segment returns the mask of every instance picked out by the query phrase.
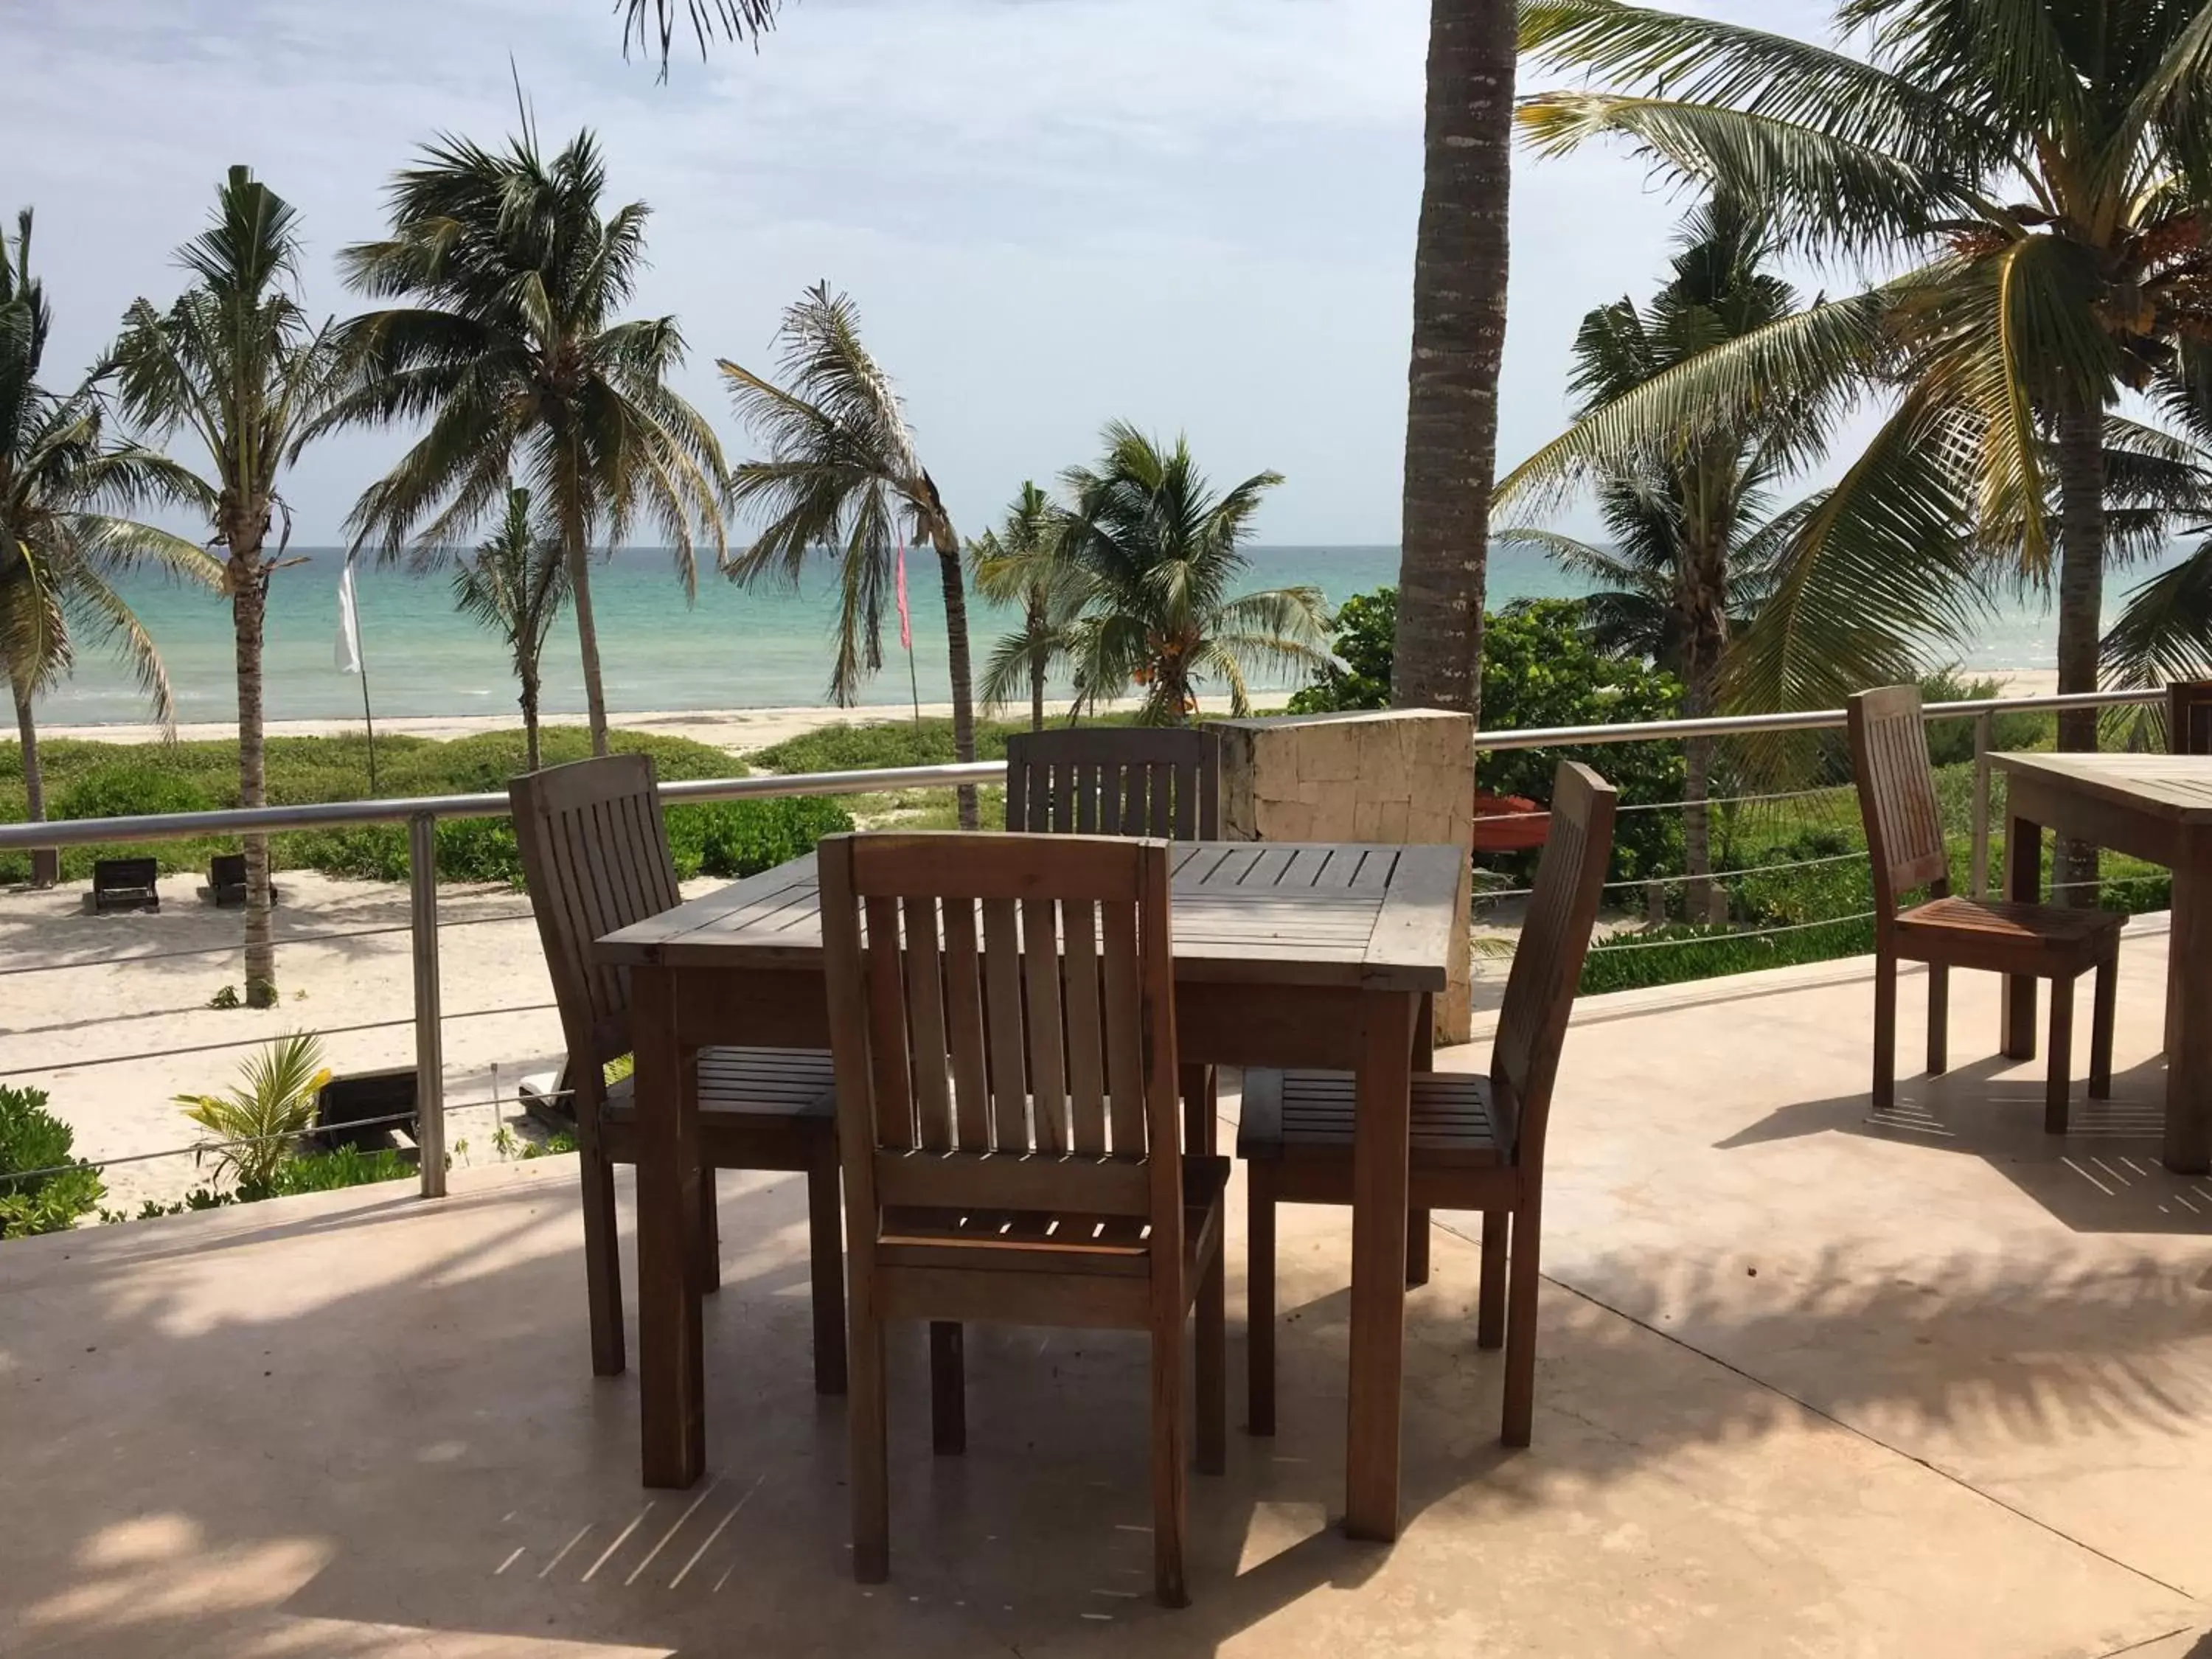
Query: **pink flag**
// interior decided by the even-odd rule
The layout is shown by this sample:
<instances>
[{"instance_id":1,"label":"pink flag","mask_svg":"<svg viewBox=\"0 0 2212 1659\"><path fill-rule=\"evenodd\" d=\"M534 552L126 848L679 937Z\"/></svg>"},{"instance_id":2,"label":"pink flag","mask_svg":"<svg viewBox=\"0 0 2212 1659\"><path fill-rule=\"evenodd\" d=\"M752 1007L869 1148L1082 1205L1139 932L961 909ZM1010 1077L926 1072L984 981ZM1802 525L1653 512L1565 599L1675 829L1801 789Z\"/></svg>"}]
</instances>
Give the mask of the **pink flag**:
<instances>
[{"instance_id":1,"label":"pink flag","mask_svg":"<svg viewBox=\"0 0 2212 1659\"><path fill-rule=\"evenodd\" d=\"M911 621L908 603L905 546L902 534L898 543L896 580L896 604L899 618L902 648L909 652L912 648Z\"/></svg>"}]
</instances>

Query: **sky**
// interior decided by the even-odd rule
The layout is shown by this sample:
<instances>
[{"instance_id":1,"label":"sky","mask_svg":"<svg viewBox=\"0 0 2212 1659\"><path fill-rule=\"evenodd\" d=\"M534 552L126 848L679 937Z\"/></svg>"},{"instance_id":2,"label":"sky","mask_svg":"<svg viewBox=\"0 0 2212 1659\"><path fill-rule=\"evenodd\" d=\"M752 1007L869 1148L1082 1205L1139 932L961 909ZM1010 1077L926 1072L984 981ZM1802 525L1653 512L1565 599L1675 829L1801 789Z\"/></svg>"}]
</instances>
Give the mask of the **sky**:
<instances>
[{"instance_id":1,"label":"sky","mask_svg":"<svg viewBox=\"0 0 2212 1659\"><path fill-rule=\"evenodd\" d=\"M1266 544L1389 544L1397 541L1427 9L1419 0L793 0L757 52L722 44L703 65L685 42L665 85L645 60L624 62L612 0L0 0L11 94L0 110L0 210L35 205L34 259L56 313L48 378L59 382L95 357L134 297L167 303L183 286L172 250L203 226L224 168L245 161L302 213L302 298L317 315L356 308L334 272L337 249L383 230L383 186L420 144L446 131L494 143L514 128L517 74L549 144L590 125L607 151L611 204L642 198L654 209L637 313L676 314L691 349L676 386L714 420L732 460L750 453L713 367L717 356L766 368L780 309L822 278L857 301L869 344L903 390L921 453L968 534L994 520L1022 483L1092 459L1108 419L1185 434L1218 483L1269 468L1285 475L1255 529ZM1564 424L1568 348L1583 311L1657 283L1681 204L1617 149L1557 161L1516 154L1499 462L1509 466ZM301 544L332 544L356 495L398 454L400 434L359 432L312 447L283 486ZM1809 0L1694 0L1686 8L1817 37L1829 9ZM1556 83L1524 71L1524 92Z\"/></svg>"}]
</instances>

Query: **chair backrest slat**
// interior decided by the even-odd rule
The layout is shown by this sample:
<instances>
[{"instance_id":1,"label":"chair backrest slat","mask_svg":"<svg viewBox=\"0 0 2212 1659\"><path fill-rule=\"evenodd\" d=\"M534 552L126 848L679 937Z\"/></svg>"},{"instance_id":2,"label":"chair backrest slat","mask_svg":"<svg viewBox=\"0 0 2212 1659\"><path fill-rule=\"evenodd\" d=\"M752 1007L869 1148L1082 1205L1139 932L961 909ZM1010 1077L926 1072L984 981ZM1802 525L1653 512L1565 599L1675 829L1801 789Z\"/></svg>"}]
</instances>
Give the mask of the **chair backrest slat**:
<instances>
[{"instance_id":1,"label":"chair backrest slat","mask_svg":"<svg viewBox=\"0 0 2212 1659\"><path fill-rule=\"evenodd\" d=\"M1492 1048L1492 1079L1517 1137L1516 1155L1523 1164L1540 1163L1553 1088L1573 1002L1596 919L1613 843L1617 796L1614 788L1585 765L1563 762L1555 774L1548 830L1508 979Z\"/></svg>"},{"instance_id":2,"label":"chair backrest slat","mask_svg":"<svg viewBox=\"0 0 2212 1659\"><path fill-rule=\"evenodd\" d=\"M1873 870L1878 928L1887 927L1903 894L1924 886L1948 892L1948 859L1917 686L1904 685L1861 692L1849 702L1849 732L1857 792Z\"/></svg>"},{"instance_id":3,"label":"chair backrest slat","mask_svg":"<svg viewBox=\"0 0 2212 1659\"><path fill-rule=\"evenodd\" d=\"M982 999L981 961L978 945L975 914L971 907L955 905L945 913L943 958L958 1148L977 1153L988 1150L992 1138L992 1111Z\"/></svg>"},{"instance_id":4,"label":"chair backrest slat","mask_svg":"<svg viewBox=\"0 0 2212 1659\"><path fill-rule=\"evenodd\" d=\"M617 755L567 764L514 779L508 789L521 860L574 1069L604 1064L629 1049L628 976L623 970L595 964L592 948L597 938L672 908L681 898L658 799L653 765L648 756Z\"/></svg>"},{"instance_id":5,"label":"chair backrest slat","mask_svg":"<svg viewBox=\"0 0 2212 1659\"><path fill-rule=\"evenodd\" d=\"M1219 832L1219 742L1218 734L1203 729L1089 727L1016 734L1008 739L1007 830L1015 831L1139 836L1184 840L1218 838Z\"/></svg>"},{"instance_id":6,"label":"chair backrest slat","mask_svg":"<svg viewBox=\"0 0 2212 1659\"><path fill-rule=\"evenodd\" d=\"M1077 906L1067 911L1063 944L1067 1063L1073 1150L1080 1154L1102 1154L1107 1146L1104 1092L1107 1063L1103 1035L1103 987L1100 980L1096 911L1090 906Z\"/></svg>"},{"instance_id":7,"label":"chair backrest slat","mask_svg":"<svg viewBox=\"0 0 2212 1659\"><path fill-rule=\"evenodd\" d=\"M895 1167L896 1203L972 1209L1035 1207L1042 1193L1073 1212L1160 1221L1163 1203L1181 1204L1171 963L1168 951L1168 866L1165 845L1144 840L1008 836L872 835L829 837L817 851L849 1203L872 1204L876 1171ZM1105 938L1106 995L1100 997L1094 940ZM987 1075L993 1103L987 1115L980 1095Z\"/></svg>"},{"instance_id":8,"label":"chair backrest slat","mask_svg":"<svg viewBox=\"0 0 2212 1659\"><path fill-rule=\"evenodd\" d=\"M2168 750L2175 755L2212 756L2212 681L2175 682L2167 687Z\"/></svg>"}]
</instances>

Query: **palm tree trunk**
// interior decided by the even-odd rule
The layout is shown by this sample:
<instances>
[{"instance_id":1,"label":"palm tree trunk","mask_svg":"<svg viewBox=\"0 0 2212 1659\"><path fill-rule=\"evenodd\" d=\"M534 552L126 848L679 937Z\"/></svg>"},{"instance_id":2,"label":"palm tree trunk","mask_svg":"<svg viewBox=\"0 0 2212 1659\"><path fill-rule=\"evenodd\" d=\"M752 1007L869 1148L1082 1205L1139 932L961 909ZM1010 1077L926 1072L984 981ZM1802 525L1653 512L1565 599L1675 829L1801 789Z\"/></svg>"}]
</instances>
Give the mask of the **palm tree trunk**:
<instances>
[{"instance_id":1,"label":"palm tree trunk","mask_svg":"<svg viewBox=\"0 0 2212 1659\"><path fill-rule=\"evenodd\" d=\"M577 459L572 448L565 457L566 471L562 482L561 515L564 558L567 565L576 622L592 754L596 757L609 754L608 724L594 616L589 583L589 549L577 473Z\"/></svg>"},{"instance_id":2,"label":"palm tree trunk","mask_svg":"<svg viewBox=\"0 0 2212 1659\"><path fill-rule=\"evenodd\" d=\"M261 566L259 535L243 535L230 540L235 663L239 713L240 805L252 810L266 805L263 683L263 652L268 572ZM275 966L269 841L266 834L248 834L242 838L246 878L245 918L245 986L246 1006L258 1008L275 1006L278 997Z\"/></svg>"},{"instance_id":3,"label":"palm tree trunk","mask_svg":"<svg viewBox=\"0 0 2212 1659\"><path fill-rule=\"evenodd\" d=\"M1032 642L1030 658L1030 677L1032 732L1042 732L1045 725L1044 694L1047 668L1048 647L1041 642L1046 631L1047 621L1044 606L1041 601L1033 601L1029 611L1028 628Z\"/></svg>"},{"instance_id":4,"label":"palm tree trunk","mask_svg":"<svg viewBox=\"0 0 2212 1659\"><path fill-rule=\"evenodd\" d=\"M537 667L532 662L519 665L521 686L520 700L526 741L526 769L534 774L542 769L539 720L539 690Z\"/></svg>"},{"instance_id":5,"label":"palm tree trunk","mask_svg":"<svg viewBox=\"0 0 2212 1659\"><path fill-rule=\"evenodd\" d=\"M10 687L14 700L19 736L26 801L26 822L42 823L46 817L45 793L31 690L10 676ZM30 856L30 885L40 889L53 886L58 878L58 849L33 848Z\"/></svg>"},{"instance_id":6,"label":"palm tree trunk","mask_svg":"<svg viewBox=\"0 0 2212 1659\"><path fill-rule=\"evenodd\" d=\"M1498 379L1505 329L1510 126L1516 56L1516 8L1502 0L1432 0L1427 76L1424 190L1417 235L1393 701L1398 707L1437 707L1480 714L1480 661L1490 501L1495 467Z\"/></svg>"},{"instance_id":7,"label":"palm tree trunk","mask_svg":"<svg viewBox=\"0 0 2212 1659\"><path fill-rule=\"evenodd\" d=\"M2075 405L2059 411L2060 561L2058 589L2057 688L2060 693L2092 692L2097 690L2105 556L2103 416L2101 410ZM2089 908L2098 904L2099 850L2092 844L2062 838L2057 844L2052 871L2053 901ZM2093 708L2062 711L2057 718L2059 750L2092 752L2097 748L2099 712Z\"/></svg>"},{"instance_id":8,"label":"palm tree trunk","mask_svg":"<svg viewBox=\"0 0 2212 1659\"><path fill-rule=\"evenodd\" d=\"M976 757L971 660L963 580L958 544L948 528L933 538L939 560L948 639L949 672L951 684L956 754L960 762L972 763ZM957 822L963 830L979 827L977 793L973 786L962 786L957 792Z\"/></svg>"}]
</instances>

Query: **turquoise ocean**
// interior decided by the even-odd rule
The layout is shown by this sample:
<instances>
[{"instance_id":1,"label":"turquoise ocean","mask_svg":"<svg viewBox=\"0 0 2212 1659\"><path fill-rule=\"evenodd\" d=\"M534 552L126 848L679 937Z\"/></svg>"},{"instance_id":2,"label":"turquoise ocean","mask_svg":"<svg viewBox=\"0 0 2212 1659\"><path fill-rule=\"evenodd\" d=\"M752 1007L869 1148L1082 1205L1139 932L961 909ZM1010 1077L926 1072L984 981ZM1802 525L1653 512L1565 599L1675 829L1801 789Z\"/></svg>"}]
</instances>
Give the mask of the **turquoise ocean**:
<instances>
[{"instance_id":1,"label":"turquoise ocean","mask_svg":"<svg viewBox=\"0 0 2212 1659\"><path fill-rule=\"evenodd\" d=\"M691 605L665 551L621 551L594 568L592 587L610 708L619 713L805 706L824 702L834 603L827 565L793 590L741 589L705 567ZM374 707L378 716L514 717L514 692L504 653L494 638L453 609L449 575L367 564L356 573L361 632ZM269 719L347 719L361 713L362 684L334 665L339 549L296 549L272 580L266 649ZM235 720L229 611L219 597L149 574L131 574L121 586L161 649L182 722ZM1395 546L1277 546L1253 549L1246 587L1312 584L1333 603L1396 580ZM102 652L88 649L71 678L40 699L44 726L143 722L147 707L125 670ZM2053 660L2054 622L2041 603L2010 605L1979 631L1961 666L1977 672L2048 667ZM934 559L910 562L915 674L925 704L946 699L945 630ZM1538 553L1504 549L1492 556L1491 601L1572 595L1578 585ZM545 707L553 713L582 709L573 623L564 618L545 651ZM862 694L868 704L904 705L913 695L894 617L887 617L884 668ZM970 597L971 626L979 659L1012 619ZM2112 598L2137 578L2116 579Z\"/></svg>"}]
</instances>

